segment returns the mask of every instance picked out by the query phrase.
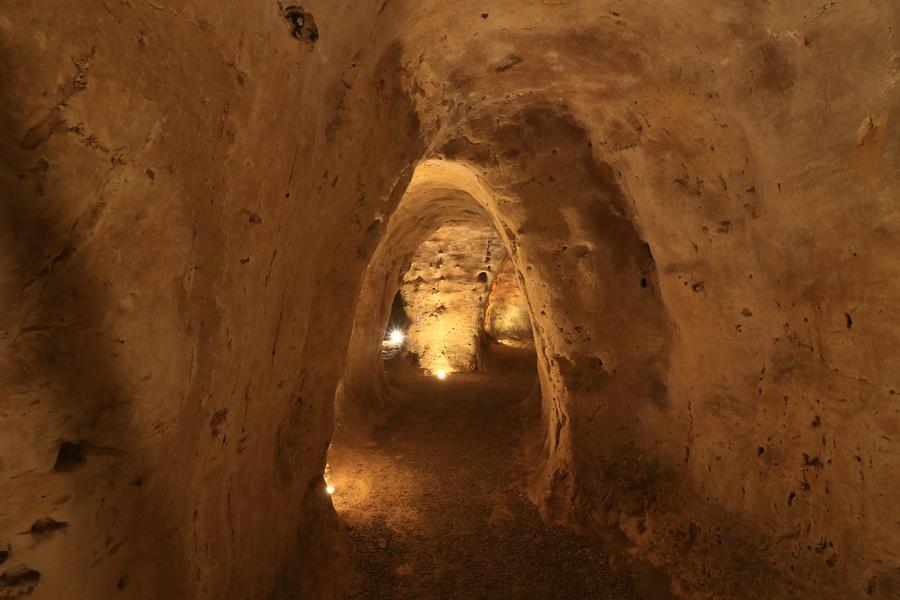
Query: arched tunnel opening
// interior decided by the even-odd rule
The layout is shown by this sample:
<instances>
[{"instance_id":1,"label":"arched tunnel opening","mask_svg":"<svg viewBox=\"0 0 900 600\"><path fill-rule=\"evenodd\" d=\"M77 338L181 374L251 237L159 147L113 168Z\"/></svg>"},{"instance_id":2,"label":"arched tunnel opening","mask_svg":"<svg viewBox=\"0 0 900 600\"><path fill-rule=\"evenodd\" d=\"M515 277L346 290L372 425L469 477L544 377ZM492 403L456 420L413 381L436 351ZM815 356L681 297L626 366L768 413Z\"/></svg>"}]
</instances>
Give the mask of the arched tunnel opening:
<instances>
[{"instance_id":1,"label":"arched tunnel opening","mask_svg":"<svg viewBox=\"0 0 900 600\"><path fill-rule=\"evenodd\" d=\"M625 225L597 228L545 227L529 241L509 210L522 201L500 194L468 163L439 158L420 162L395 210L383 225L384 232L364 273L343 374L335 398L335 426L321 487L332 502L343 530L350 570L356 574L349 593L352 597L440 597L449 590L477 589L488 597L536 595L540 597L669 597L669 579L646 561L627 558L622 549L629 545L609 527L579 536L562 515L573 510L572 465L590 459L574 454L568 402L587 389L607 383L610 358L553 352L554 345L571 343L562 324L572 318L573 294L584 293L572 279L551 279L568 268L582 277L622 278L614 263L631 263L630 286L645 326L653 325L653 293L646 291L646 280L655 276L641 241ZM617 252L634 253L626 258L610 252L606 268L597 254L610 230L621 240ZM531 252L545 253L555 275L540 272L538 262L520 263ZM571 326L571 333L588 337L589 320ZM574 205L567 219L576 224L577 212L596 208ZM617 565L609 565L609 548L616 548ZM557 208L546 209L542 217L551 220ZM618 306L612 319L629 313ZM659 312L655 327L662 327L665 317ZM571 291L555 287L570 280ZM599 300L589 292L584 301Z\"/></svg>"},{"instance_id":2,"label":"arched tunnel opening","mask_svg":"<svg viewBox=\"0 0 900 600\"><path fill-rule=\"evenodd\" d=\"M571 593L587 590L601 575L591 570L589 561L572 561L573 548L590 549L590 544L577 544L573 533L564 542L546 533L538 511L527 495L528 459L522 452L539 437L540 402L534 346L527 303L502 242L491 224L479 219L445 221L413 250L385 295L397 287L383 333L367 343L382 358L376 364L385 374L380 407L364 422L338 423L329 451L324 481L348 540L350 564L356 574L350 598L440 597L453 589L465 589L474 576L483 595L552 594L552 587L538 575L556 567L572 581ZM357 311L370 311L372 307L361 304Z\"/></svg>"},{"instance_id":3,"label":"arched tunnel opening","mask_svg":"<svg viewBox=\"0 0 900 600\"><path fill-rule=\"evenodd\" d=\"M157 599L518 598L825 600L900 598L900 403L900 166L896 2L564 0L324 0L243 2L71 0L65 3L0 2L0 592L0 599Z\"/></svg>"}]
</instances>

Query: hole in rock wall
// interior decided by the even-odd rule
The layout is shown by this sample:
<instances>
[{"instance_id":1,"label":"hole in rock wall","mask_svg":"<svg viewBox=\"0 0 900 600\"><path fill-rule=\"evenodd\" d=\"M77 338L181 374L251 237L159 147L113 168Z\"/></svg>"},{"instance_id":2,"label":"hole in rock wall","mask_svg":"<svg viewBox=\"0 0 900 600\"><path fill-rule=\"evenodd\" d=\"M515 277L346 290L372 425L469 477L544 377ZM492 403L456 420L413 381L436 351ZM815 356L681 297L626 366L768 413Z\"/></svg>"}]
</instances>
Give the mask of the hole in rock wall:
<instances>
[{"instance_id":1,"label":"hole in rock wall","mask_svg":"<svg viewBox=\"0 0 900 600\"><path fill-rule=\"evenodd\" d=\"M86 461L86 446L83 442L77 441L63 441L58 449L57 456L54 466L54 471L71 471L81 466Z\"/></svg>"},{"instance_id":2,"label":"hole in rock wall","mask_svg":"<svg viewBox=\"0 0 900 600\"><path fill-rule=\"evenodd\" d=\"M318 41L319 37L319 31L314 18L312 14L304 10L302 7L292 5L282 8L282 14L290 29L291 35L302 42L312 44Z\"/></svg>"}]
</instances>

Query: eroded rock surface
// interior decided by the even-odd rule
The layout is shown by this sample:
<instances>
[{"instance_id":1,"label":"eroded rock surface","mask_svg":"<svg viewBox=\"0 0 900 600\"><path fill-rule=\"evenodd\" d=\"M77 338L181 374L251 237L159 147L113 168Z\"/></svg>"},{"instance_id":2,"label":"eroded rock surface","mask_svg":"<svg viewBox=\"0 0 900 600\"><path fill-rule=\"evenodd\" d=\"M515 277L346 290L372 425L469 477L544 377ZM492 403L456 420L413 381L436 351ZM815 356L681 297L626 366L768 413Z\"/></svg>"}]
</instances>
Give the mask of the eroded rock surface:
<instances>
[{"instance_id":1,"label":"eroded rock surface","mask_svg":"<svg viewBox=\"0 0 900 600\"><path fill-rule=\"evenodd\" d=\"M496 228L528 300L536 345L543 420L530 491L546 520L587 528L618 526L642 554L672 574L676 591L694 598L896 598L900 592L900 476L900 157L896 2L794 2L497 0L484 7L461 0L309 0L293 10L287 3L73 1L64 6L9 1L0 5L0 190L0 490L0 543L21 567L4 564L3 586L27 589L33 598L204 598L337 597L347 585L346 552L322 476L334 424L374 423L388 406L379 348L394 295L417 247L451 218L482 218ZM44 517L67 525L40 541L19 535Z\"/></svg>"},{"instance_id":2,"label":"eroded rock surface","mask_svg":"<svg viewBox=\"0 0 900 600\"><path fill-rule=\"evenodd\" d=\"M411 323L406 333L405 352L414 354L418 365L430 372L475 371L479 369L481 334L484 324L486 303L495 277L491 265L501 263L506 254L502 241L490 225L483 223L451 223L439 229L417 249L400 288Z\"/></svg>"},{"instance_id":3,"label":"eroded rock surface","mask_svg":"<svg viewBox=\"0 0 900 600\"><path fill-rule=\"evenodd\" d=\"M520 286L512 261L504 259L501 263L498 273L492 284L484 317L484 330L490 337L507 345L515 347L534 347L534 342L530 319L528 302Z\"/></svg>"}]
</instances>

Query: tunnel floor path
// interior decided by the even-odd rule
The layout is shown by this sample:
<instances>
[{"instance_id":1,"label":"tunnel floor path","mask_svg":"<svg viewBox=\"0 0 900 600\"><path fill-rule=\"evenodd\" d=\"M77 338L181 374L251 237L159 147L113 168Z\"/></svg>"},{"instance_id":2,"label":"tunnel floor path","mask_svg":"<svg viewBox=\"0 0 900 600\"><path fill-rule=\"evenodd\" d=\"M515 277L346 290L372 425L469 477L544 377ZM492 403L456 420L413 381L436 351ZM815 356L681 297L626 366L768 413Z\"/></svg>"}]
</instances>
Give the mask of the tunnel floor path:
<instances>
[{"instance_id":1,"label":"tunnel floor path","mask_svg":"<svg viewBox=\"0 0 900 600\"><path fill-rule=\"evenodd\" d=\"M535 385L534 356L507 352L488 373L453 373L444 381L408 372L390 374L399 402L398 410L372 434L354 442L334 443L327 478L336 490L332 498L350 541L350 558L356 572L351 598L370 599L445 598L612 599L619 600L668 598L667 584L647 575L634 576L614 552L606 554L610 543L574 534L570 529L545 525L525 492L526 467L521 447L528 413L538 411L525 401Z\"/></svg>"}]
</instances>

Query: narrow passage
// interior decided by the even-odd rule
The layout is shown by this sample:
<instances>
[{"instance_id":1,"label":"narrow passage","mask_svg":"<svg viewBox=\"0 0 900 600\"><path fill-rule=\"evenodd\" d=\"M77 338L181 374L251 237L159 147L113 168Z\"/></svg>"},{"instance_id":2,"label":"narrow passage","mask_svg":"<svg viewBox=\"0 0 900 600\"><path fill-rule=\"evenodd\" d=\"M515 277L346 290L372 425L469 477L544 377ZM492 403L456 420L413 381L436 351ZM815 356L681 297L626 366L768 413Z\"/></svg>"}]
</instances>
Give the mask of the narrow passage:
<instances>
[{"instance_id":1,"label":"narrow passage","mask_svg":"<svg viewBox=\"0 0 900 600\"><path fill-rule=\"evenodd\" d=\"M526 469L522 441L529 414L537 416L536 399L528 399L535 385L534 351L494 349L487 373L454 373L442 381L399 367L389 368L389 376L400 407L374 434L353 443L336 441L329 463L328 480L335 489L333 500L351 542L351 560L357 573L351 597L363 599L392 598L591 598L625 600L641 598L667 598L664 584L651 594L637 592L623 562L611 561L602 549L610 544L577 535L569 529L545 525L525 492Z\"/></svg>"}]
</instances>

